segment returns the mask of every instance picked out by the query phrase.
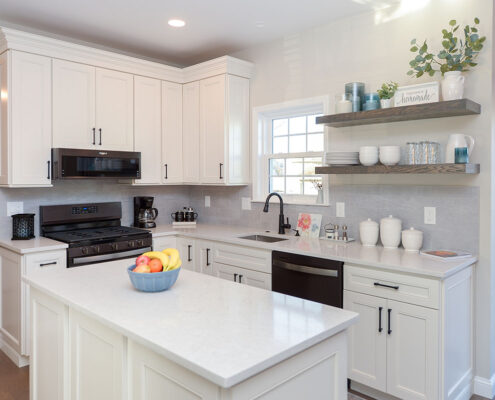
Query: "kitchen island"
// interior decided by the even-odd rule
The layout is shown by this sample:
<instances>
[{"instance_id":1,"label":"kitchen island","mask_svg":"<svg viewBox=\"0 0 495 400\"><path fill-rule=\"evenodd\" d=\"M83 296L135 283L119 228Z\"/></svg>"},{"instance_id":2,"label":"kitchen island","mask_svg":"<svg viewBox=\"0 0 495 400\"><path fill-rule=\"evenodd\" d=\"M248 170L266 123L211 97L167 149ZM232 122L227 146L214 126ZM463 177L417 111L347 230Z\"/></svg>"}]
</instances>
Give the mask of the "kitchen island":
<instances>
[{"instance_id":1,"label":"kitchen island","mask_svg":"<svg viewBox=\"0 0 495 400\"><path fill-rule=\"evenodd\" d=\"M181 271L177 283L168 291L157 293L140 293L133 288L127 275L129 260L125 260L55 271L42 271L23 278L31 287L32 341L30 380L32 400L77 398L83 400L133 399L138 400L181 399L303 399L310 395L313 400L345 399L347 390L347 330L358 318L355 313L185 270Z\"/></svg>"}]
</instances>

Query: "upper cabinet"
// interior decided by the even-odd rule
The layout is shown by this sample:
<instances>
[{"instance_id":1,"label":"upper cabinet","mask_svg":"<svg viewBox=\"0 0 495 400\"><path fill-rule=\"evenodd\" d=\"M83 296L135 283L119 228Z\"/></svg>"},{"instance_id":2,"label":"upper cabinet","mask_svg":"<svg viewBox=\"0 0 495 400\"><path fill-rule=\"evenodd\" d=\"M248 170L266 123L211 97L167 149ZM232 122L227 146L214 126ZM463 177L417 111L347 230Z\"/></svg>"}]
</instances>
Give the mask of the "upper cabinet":
<instances>
[{"instance_id":1,"label":"upper cabinet","mask_svg":"<svg viewBox=\"0 0 495 400\"><path fill-rule=\"evenodd\" d=\"M1 97L0 119L1 123L1 159L0 184L4 186L49 186L51 182L51 148L52 143L51 94L52 60L47 57L15 51L6 51L0 57L0 75Z\"/></svg>"},{"instance_id":2,"label":"upper cabinet","mask_svg":"<svg viewBox=\"0 0 495 400\"><path fill-rule=\"evenodd\" d=\"M206 79L200 81L200 183L207 184L221 184L232 185L249 183L249 80L241 77L225 74Z\"/></svg>"},{"instance_id":3,"label":"upper cabinet","mask_svg":"<svg viewBox=\"0 0 495 400\"><path fill-rule=\"evenodd\" d=\"M53 147L86 149L123 150L133 151L134 146L134 117L133 112L134 90L133 75L72 62L54 59L53 64Z\"/></svg>"},{"instance_id":4,"label":"upper cabinet","mask_svg":"<svg viewBox=\"0 0 495 400\"><path fill-rule=\"evenodd\" d=\"M183 183L199 183L200 177L200 81L183 84L183 119L182 140L183 146L182 150L183 158Z\"/></svg>"}]
</instances>

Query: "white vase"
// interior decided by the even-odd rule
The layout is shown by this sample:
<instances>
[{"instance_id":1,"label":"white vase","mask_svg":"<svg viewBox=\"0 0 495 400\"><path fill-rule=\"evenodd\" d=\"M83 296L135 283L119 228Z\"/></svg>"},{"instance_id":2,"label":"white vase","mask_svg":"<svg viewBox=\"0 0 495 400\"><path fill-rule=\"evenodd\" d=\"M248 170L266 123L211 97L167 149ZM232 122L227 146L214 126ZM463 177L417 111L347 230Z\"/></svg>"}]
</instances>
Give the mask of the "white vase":
<instances>
[{"instance_id":1,"label":"white vase","mask_svg":"<svg viewBox=\"0 0 495 400\"><path fill-rule=\"evenodd\" d=\"M449 137L446 148L445 157L445 163L455 163L455 148L459 148L468 147L468 156L470 156L475 144L474 138L468 135L462 134L451 134Z\"/></svg>"},{"instance_id":2,"label":"white vase","mask_svg":"<svg viewBox=\"0 0 495 400\"><path fill-rule=\"evenodd\" d=\"M380 99L380 104L381 108L389 108L393 107L393 98L389 99Z\"/></svg>"},{"instance_id":3,"label":"white vase","mask_svg":"<svg viewBox=\"0 0 495 400\"><path fill-rule=\"evenodd\" d=\"M462 99L464 92L464 83L465 81L464 76L461 75L461 71L451 71L445 73L442 82L441 80L442 96L444 101Z\"/></svg>"},{"instance_id":4,"label":"white vase","mask_svg":"<svg viewBox=\"0 0 495 400\"><path fill-rule=\"evenodd\" d=\"M324 198L323 189L318 189L317 197L316 202L316 204L323 204L324 202Z\"/></svg>"}]
</instances>

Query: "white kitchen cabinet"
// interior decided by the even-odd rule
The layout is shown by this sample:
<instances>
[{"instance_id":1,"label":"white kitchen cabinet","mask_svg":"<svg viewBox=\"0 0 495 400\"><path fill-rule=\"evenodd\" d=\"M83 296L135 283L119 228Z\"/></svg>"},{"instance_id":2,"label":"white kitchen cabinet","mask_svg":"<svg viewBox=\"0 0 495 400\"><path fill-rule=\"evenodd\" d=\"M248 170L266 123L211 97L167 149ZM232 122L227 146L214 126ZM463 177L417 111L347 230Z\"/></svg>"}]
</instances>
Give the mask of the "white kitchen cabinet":
<instances>
[{"instance_id":1,"label":"white kitchen cabinet","mask_svg":"<svg viewBox=\"0 0 495 400\"><path fill-rule=\"evenodd\" d=\"M196 250L195 255L196 260L195 264L196 268L196 272L204 273L210 275L214 275L213 266L213 252L217 243L204 240L197 240L195 243Z\"/></svg>"},{"instance_id":2,"label":"white kitchen cabinet","mask_svg":"<svg viewBox=\"0 0 495 400\"><path fill-rule=\"evenodd\" d=\"M178 238L177 243L177 247L179 251L182 262L182 267L192 271L201 272L199 263L196 262L195 255L195 240L190 238Z\"/></svg>"},{"instance_id":3,"label":"white kitchen cabinet","mask_svg":"<svg viewBox=\"0 0 495 400\"><path fill-rule=\"evenodd\" d=\"M51 58L17 51L7 51L0 56L1 104L0 114L1 128L1 161L0 182L2 186L22 187L51 186L51 162L52 132L51 101L52 97L51 70Z\"/></svg>"},{"instance_id":4,"label":"white kitchen cabinet","mask_svg":"<svg viewBox=\"0 0 495 400\"><path fill-rule=\"evenodd\" d=\"M183 150L182 129L182 85L170 82L162 82L162 163L163 167L162 174L162 183L167 184L174 184L181 183L183 179L183 171L182 154Z\"/></svg>"},{"instance_id":5,"label":"white kitchen cabinet","mask_svg":"<svg viewBox=\"0 0 495 400\"><path fill-rule=\"evenodd\" d=\"M219 278L264 289L271 290L271 274L254 271L213 261L212 266L213 275Z\"/></svg>"},{"instance_id":6,"label":"white kitchen cabinet","mask_svg":"<svg viewBox=\"0 0 495 400\"><path fill-rule=\"evenodd\" d=\"M89 65L54 59L53 64L53 148L62 148L93 149L96 144L95 97L95 67Z\"/></svg>"},{"instance_id":7,"label":"white kitchen cabinet","mask_svg":"<svg viewBox=\"0 0 495 400\"><path fill-rule=\"evenodd\" d=\"M162 180L161 155L162 132L161 125L161 95L162 89L160 80L144 77L134 76L134 150L141 153L141 179L135 180L133 184L160 184Z\"/></svg>"},{"instance_id":8,"label":"white kitchen cabinet","mask_svg":"<svg viewBox=\"0 0 495 400\"><path fill-rule=\"evenodd\" d=\"M133 75L126 73L96 67L96 118L97 136L96 145L98 149L121 151L132 151L134 147L134 142L133 89Z\"/></svg>"},{"instance_id":9,"label":"white kitchen cabinet","mask_svg":"<svg viewBox=\"0 0 495 400\"><path fill-rule=\"evenodd\" d=\"M167 248L177 248L178 244L178 240L176 236L163 236L161 237L154 237L153 240L153 250L156 251L161 251Z\"/></svg>"},{"instance_id":10,"label":"white kitchen cabinet","mask_svg":"<svg viewBox=\"0 0 495 400\"><path fill-rule=\"evenodd\" d=\"M229 185L242 184L247 184L249 180L249 80L231 75L220 75L200 81L200 183L209 184L225 184Z\"/></svg>"},{"instance_id":11,"label":"white kitchen cabinet","mask_svg":"<svg viewBox=\"0 0 495 400\"><path fill-rule=\"evenodd\" d=\"M183 172L183 183L200 183L200 86L199 81L183 84L183 125L182 136Z\"/></svg>"}]
</instances>

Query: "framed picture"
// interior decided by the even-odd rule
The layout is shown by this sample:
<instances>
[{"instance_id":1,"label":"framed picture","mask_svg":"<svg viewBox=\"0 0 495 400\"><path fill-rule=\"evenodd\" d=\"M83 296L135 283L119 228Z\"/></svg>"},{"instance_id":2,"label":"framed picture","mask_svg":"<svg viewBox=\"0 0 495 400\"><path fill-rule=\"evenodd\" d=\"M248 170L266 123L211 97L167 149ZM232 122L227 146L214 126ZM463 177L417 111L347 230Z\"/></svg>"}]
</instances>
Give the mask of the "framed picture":
<instances>
[{"instance_id":1,"label":"framed picture","mask_svg":"<svg viewBox=\"0 0 495 400\"><path fill-rule=\"evenodd\" d=\"M440 91L439 82L430 82L426 83L399 87L396 92L394 98L394 103L396 107L401 106L438 102L440 99Z\"/></svg>"},{"instance_id":2,"label":"framed picture","mask_svg":"<svg viewBox=\"0 0 495 400\"><path fill-rule=\"evenodd\" d=\"M304 237L308 237L317 238L319 237L322 218L322 214L299 213L298 218L297 230L299 231L300 236Z\"/></svg>"}]
</instances>

